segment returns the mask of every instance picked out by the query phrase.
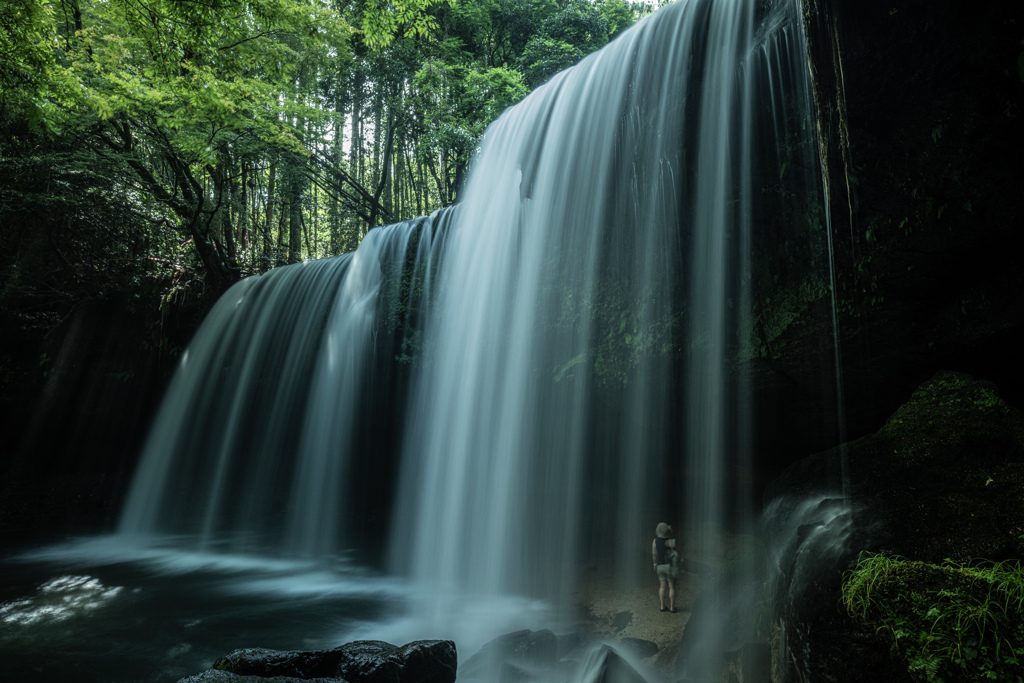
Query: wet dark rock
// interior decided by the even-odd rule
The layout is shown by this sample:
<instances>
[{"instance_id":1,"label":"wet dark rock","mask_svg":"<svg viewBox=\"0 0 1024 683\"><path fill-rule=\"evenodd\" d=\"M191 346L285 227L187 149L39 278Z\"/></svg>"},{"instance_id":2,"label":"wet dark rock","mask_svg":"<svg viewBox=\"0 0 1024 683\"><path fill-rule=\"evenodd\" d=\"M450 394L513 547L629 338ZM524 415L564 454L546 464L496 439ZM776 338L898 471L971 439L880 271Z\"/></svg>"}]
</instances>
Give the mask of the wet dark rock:
<instances>
[{"instance_id":1,"label":"wet dark rock","mask_svg":"<svg viewBox=\"0 0 1024 683\"><path fill-rule=\"evenodd\" d=\"M426 640L413 642L399 647L382 641L355 641L331 650L301 651L280 651L257 648L239 649L216 661L213 667L235 678L207 672L198 675L207 677L186 679L191 683L208 680L272 680L281 682L295 680L315 680L351 683L451 683L455 681L457 665L457 655L454 643L448 640Z\"/></svg>"},{"instance_id":2,"label":"wet dark rock","mask_svg":"<svg viewBox=\"0 0 1024 683\"><path fill-rule=\"evenodd\" d=\"M301 678L328 677L336 675L342 652L336 650L296 651L280 651L261 648L246 648L236 650L214 662L214 668L235 674L268 678L275 676L291 676Z\"/></svg>"},{"instance_id":3,"label":"wet dark rock","mask_svg":"<svg viewBox=\"0 0 1024 683\"><path fill-rule=\"evenodd\" d=\"M401 683L448 683L456 680L457 664L457 654L454 642L449 640L422 640L409 643L399 648L397 653L404 666L401 678Z\"/></svg>"},{"instance_id":4,"label":"wet dark rock","mask_svg":"<svg viewBox=\"0 0 1024 683\"><path fill-rule=\"evenodd\" d=\"M624 648L643 658L654 656L659 652L659 648L657 644L651 641L638 638L626 637L619 641Z\"/></svg>"},{"instance_id":5,"label":"wet dark rock","mask_svg":"<svg viewBox=\"0 0 1024 683\"><path fill-rule=\"evenodd\" d=\"M627 611L621 611L614 616L612 623L613 628L616 633L620 632L626 628L632 621L632 613Z\"/></svg>"},{"instance_id":6,"label":"wet dark rock","mask_svg":"<svg viewBox=\"0 0 1024 683\"><path fill-rule=\"evenodd\" d=\"M769 497L809 495L831 488L843 456L848 460L849 484L855 505L853 533L837 566L823 568L779 621L801 676L809 680L828 680L842 683L858 681L866 665L879 680L911 681L907 668L892 658L888 645L873 630L844 613L838 603L843 571L864 549L940 565L947 557L955 561L1024 559L1024 419L1024 415L1004 402L993 384L963 374L942 372L920 386L876 433L796 463L768 488Z\"/></svg>"},{"instance_id":7,"label":"wet dark rock","mask_svg":"<svg viewBox=\"0 0 1024 683\"><path fill-rule=\"evenodd\" d=\"M346 683L343 679L335 678L303 678L292 676L283 676L265 677L250 675L241 675L221 670L212 669L195 675L180 679L177 683Z\"/></svg>"},{"instance_id":8,"label":"wet dark rock","mask_svg":"<svg viewBox=\"0 0 1024 683\"><path fill-rule=\"evenodd\" d=\"M1024 500L1019 493L1024 485L1024 415L1004 403L994 385L959 373L941 372L919 387L877 433L796 463L768 488L766 498L828 490L844 455L848 463L851 494L864 509L858 514L857 527L874 529L873 537L858 549L887 550L911 559L940 564L946 557L959 562L980 558L995 560L1024 557Z\"/></svg>"},{"instance_id":9,"label":"wet dark rock","mask_svg":"<svg viewBox=\"0 0 1024 683\"><path fill-rule=\"evenodd\" d=\"M513 677L524 675L524 671L529 668L553 666L559 657L559 639L551 630L532 631L526 629L502 635L487 643L476 653L469 658L459 670L459 676L474 677L483 680L491 680L495 671L505 672L505 664L509 664L514 668L504 675Z\"/></svg>"},{"instance_id":10,"label":"wet dark rock","mask_svg":"<svg viewBox=\"0 0 1024 683\"><path fill-rule=\"evenodd\" d=\"M337 675L348 681L365 681L365 683L389 683L401 680L403 665L396 646L382 641L357 641L338 648L343 652L337 667Z\"/></svg>"},{"instance_id":11,"label":"wet dark rock","mask_svg":"<svg viewBox=\"0 0 1024 683\"><path fill-rule=\"evenodd\" d=\"M645 678L617 652L610 645L601 645L593 654L585 666L582 683L646 683Z\"/></svg>"},{"instance_id":12,"label":"wet dark rock","mask_svg":"<svg viewBox=\"0 0 1024 683\"><path fill-rule=\"evenodd\" d=\"M206 683L210 681L237 681L240 679L244 680L245 677L241 677L224 671L213 669L212 669L180 679L177 683Z\"/></svg>"},{"instance_id":13,"label":"wet dark rock","mask_svg":"<svg viewBox=\"0 0 1024 683\"><path fill-rule=\"evenodd\" d=\"M583 656L588 639L584 634L576 633L556 635L549 630L532 631L522 630L502 635L487 643L476 653L465 661L458 673L460 681L480 681L506 683L517 683L541 679L546 680L574 680L579 663L576 659Z\"/></svg>"}]
</instances>

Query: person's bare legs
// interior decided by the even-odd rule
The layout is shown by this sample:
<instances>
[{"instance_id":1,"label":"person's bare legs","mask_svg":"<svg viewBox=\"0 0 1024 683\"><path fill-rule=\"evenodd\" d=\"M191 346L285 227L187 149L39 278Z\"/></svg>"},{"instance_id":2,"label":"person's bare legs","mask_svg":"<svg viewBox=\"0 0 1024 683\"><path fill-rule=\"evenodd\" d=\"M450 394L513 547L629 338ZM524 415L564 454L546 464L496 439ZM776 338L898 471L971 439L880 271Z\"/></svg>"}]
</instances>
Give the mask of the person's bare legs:
<instances>
[{"instance_id":1,"label":"person's bare legs","mask_svg":"<svg viewBox=\"0 0 1024 683\"><path fill-rule=\"evenodd\" d=\"M665 600L666 586L671 584L667 581L660 581L659 589L660 611L666 611ZM670 599L674 599L674 588L670 592Z\"/></svg>"},{"instance_id":2,"label":"person's bare legs","mask_svg":"<svg viewBox=\"0 0 1024 683\"><path fill-rule=\"evenodd\" d=\"M676 612L675 603L675 593L676 595L675 581L668 582L669 592L669 612Z\"/></svg>"}]
</instances>

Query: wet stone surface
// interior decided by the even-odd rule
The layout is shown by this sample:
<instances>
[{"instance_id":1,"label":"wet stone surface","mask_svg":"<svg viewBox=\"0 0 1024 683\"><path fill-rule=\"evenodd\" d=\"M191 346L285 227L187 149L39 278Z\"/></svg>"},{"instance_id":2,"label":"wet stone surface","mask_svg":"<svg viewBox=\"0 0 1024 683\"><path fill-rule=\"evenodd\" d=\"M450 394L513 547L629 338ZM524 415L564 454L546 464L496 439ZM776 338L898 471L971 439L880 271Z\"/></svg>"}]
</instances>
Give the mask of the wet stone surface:
<instances>
[{"instance_id":1,"label":"wet stone surface","mask_svg":"<svg viewBox=\"0 0 1024 683\"><path fill-rule=\"evenodd\" d=\"M447 640L413 641L400 647L381 641L355 641L330 650L296 651L280 651L257 648L239 649L215 661L213 670L182 679L179 683L199 683L207 681L274 681L278 683L293 681L311 681L357 683L453 683L456 677L457 655L454 642Z\"/></svg>"}]
</instances>

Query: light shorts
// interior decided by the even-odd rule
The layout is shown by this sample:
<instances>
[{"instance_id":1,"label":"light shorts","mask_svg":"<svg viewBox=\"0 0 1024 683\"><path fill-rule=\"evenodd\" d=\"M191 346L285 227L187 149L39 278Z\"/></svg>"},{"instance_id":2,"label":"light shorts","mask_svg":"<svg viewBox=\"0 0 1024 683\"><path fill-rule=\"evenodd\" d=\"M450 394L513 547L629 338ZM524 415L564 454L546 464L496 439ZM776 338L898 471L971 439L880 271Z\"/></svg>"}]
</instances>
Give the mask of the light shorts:
<instances>
[{"instance_id":1,"label":"light shorts","mask_svg":"<svg viewBox=\"0 0 1024 683\"><path fill-rule=\"evenodd\" d=\"M659 581L673 581L676 579L672 575L671 568L671 564L660 564L662 565L657 565L656 570Z\"/></svg>"}]
</instances>

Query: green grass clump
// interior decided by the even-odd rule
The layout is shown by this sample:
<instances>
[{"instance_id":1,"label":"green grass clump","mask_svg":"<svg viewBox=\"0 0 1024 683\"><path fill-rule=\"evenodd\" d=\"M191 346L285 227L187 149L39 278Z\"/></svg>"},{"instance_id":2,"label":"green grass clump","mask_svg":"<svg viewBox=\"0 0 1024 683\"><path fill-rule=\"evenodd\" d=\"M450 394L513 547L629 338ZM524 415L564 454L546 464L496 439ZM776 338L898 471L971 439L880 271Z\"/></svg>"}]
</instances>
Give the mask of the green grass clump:
<instances>
[{"instance_id":1,"label":"green grass clump","mask_svg":"<svg viewBox=\"0 0 1024 683\"><path fill-rule=\"evenodd\" d=\"M871 553L862 553L855 567L844 575L841 599L851 615L868 623L890 642L893 651L904 663L915 680L943 683L991 680L1024 682L1024 567L1015 561L975 566L960 565L950 561L937 565Z\"/></svg>"}]
</instances>

